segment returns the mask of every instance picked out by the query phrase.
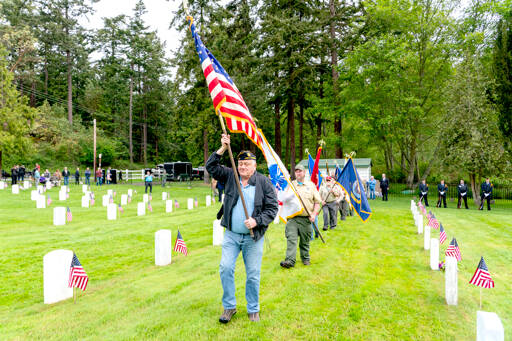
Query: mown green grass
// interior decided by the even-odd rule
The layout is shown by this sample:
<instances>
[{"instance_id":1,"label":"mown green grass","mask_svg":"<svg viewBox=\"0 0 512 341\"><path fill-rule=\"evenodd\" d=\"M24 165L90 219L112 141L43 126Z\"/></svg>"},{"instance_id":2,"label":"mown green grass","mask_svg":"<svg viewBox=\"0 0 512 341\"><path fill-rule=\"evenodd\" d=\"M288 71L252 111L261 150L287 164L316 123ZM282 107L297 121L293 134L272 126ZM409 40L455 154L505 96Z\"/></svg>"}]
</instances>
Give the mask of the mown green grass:
<instances>
[{"instance_id":1,"label":"mown green grass","mask_svg":"<svg viewBox=\"0 0 512 341\"><path fill-rule=\"evenodd\" d=\"M70 200L62 205L71 207L74 218L72 223L59 227L52 226L52 207L59 205L56 188L49 191L54 202L50 208L37 210L28 190L15 197L9 190L0 190L0 339L273 339L406 340L475 340L479 289L468 284L482 254L485 258L497 287L483 291L483 310L496 312L501 318L508 338L512 332L512 209L504 208L487 211L444 209L433 210L446 228L449 240L456 235L463 259L459 266L459 306L446 306L444 299L444 272L429 270L429 253L423 250L423 237L417 235L409 208L410 200L391 198L389 202L371 201L373 216L365 225L356 217L348 217L337 230L324 233L326 245L317 240L312 242L311 253L312 266L306 267L299 262L293 270L283 270L279 265L285 254L284 224L270 225L264 253L260 294L261 323L248 322L245 305L245 273L241 256L237 264L236 278L238 313L229 325L219 325L222 290L218 274L221 248L211 246L211 225L220 204L206 209L204 199L210 188L195 185L192 189L173 184L167 191L180 202L181 209L166 215L160 187L155 187L153 198L154 212L142 217L136 217L136 203L142 200L143 187L133 186L138 192L120 219L112 222L106 220L106 209L101 206L101 196L108 189L95 190L96 206L89 209L80 208L81 187L72 187ZM88 289L75 304L70 300L51 305L43 304L43 255L55 249L71 249L76 252L90 278ZM154 233L160 229L171 229L174 240L178 226L189 248L189 256L173 254L172 264L164 267L154 266ZM201 208L191 211L186 210L186 198L198 196ZM131 186L118 184L116 201ZM443 254L447 244L440 247Z\"/></svg>"}]
</instances>

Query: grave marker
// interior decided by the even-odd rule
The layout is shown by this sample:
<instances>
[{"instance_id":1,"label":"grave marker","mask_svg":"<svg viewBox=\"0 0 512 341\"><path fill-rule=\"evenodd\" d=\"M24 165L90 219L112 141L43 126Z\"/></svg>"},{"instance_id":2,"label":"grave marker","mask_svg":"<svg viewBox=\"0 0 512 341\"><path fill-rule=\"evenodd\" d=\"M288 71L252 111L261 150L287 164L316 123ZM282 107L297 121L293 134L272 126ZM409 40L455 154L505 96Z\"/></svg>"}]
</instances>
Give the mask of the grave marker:
<instances>
[{"instance_id":1,"label":"grave marker","mask_svg":"<svg viewBox=\"0 0 512 341\"><path fill-rule=\"evenodd\" d=\"M69 276L70 268L73 256L73 252L69 250L56 250L50 252L43 257L43 268L44 290L44 304L51 304L73 297L73 289L68 287Z\"/></svg>"},{"instance_id":2,"label":"grave marker","mask_svg":"<svg viewBox=\"0 0 512 341\"><path fill-rule=\"evenodd\" d=\"M66 208L64 207L54 207L53 214L53 224L54 226L58 226L65 225L66 219Z\"/></svg>"},{"instance_id":3,"label":"grave marker","mask_svg":"<svg viewBox=\"0 0 512 341\"><path fill-rule=\"evenodd\" d=\"M171 258L173 243L172 244L171 231L169 230L160 230L155 233L155 265L159 266L163 266L167 265L171 263Z\"/></svg>"},{"instance_id":4,"label":"grave marker","mask_svg":"<svg viewBox=\"0 0 512 341\"><path fill-rule=\"evenodd\" d=\"M458 273L457 264L457 260L455 257L447 256L445 262L445 295L446 301L448 305L457 305L458 297L458 284L457 271Z\"/></svg>"}]
</instances>

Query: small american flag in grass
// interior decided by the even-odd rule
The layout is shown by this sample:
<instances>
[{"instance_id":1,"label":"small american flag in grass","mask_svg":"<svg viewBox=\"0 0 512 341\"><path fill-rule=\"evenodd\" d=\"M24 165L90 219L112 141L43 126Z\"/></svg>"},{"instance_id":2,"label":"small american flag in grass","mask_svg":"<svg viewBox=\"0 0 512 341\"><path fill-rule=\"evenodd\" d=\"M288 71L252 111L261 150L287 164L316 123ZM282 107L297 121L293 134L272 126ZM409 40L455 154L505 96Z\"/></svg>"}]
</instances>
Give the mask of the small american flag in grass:
<instances>
[{"instance_id":1,"label":"small american flag in grass","mask_svg":"<svg viewBox=\"0 0 512 341\"><path fill-rule=\"evenodd\" d=\"M50 199L50 195L48 195L47 198L47 206L50 206L52 202L51 197Z\"/></svg>"},{"instance_id":2,"label":"small american flag in grass","mask_svg":"<svg viewBox=\"0 0 512 341\"><path fill-rule=\"evenodd\" d=\"M441 223L440 226L440 231L439 240L440 244L443 244L447 237L446 233Z\"/></svg>"},{"instance_id":3,"label":"small american flag in grass","mask_svg":"<svg viewBox=\"0 0 512 341\"><path fill-rule=\"evenodd\" d=\"M90 205L93 206L95 202L94 195L93 191L92 193L91 191L90 198Z\"/></svg>"},{"instance_id":4,"label":"small american flag in grass","mask_svg":"<svg viewBox=\"0 0 512 341\"><path fill-rule=\"evenodd\" d=\"M71 265L69 278L68 287L78 287L84 292L86 288L88 283L88 277L77 257L74 253Z\"/></svg>"},{"instance_id":5,"label":"small american flag in grass","mask_svg":"<svg viewBox=\"0 0 512 341\"><path fill-rule=\"evenodd\" d=\"M66 216L67 218L67 222L72 222L72 215L71 211L69 207L67 207L67 212Z\"/></svg>"},{"instance_id":6,"label":"small american flag in grass","mask_svg":"<svg viewBox=\"0 0 512 341\"><path fill-rule=\"evenodd\" d=\"M175 243L173 251L183 253L181 254L187 255L188 253L188 249L185 243L179 230L178 228L178 230L177 237Z\"/></svg>"},{"instance_id":7,"label":"small american flag in grass","mask_svg":"<svg viewBox=\"0 0 512 341\"><path fill-rule=\"evenodd\" d=\"M461 261L461 255L460 250L458 246L458 244L455 238L453 238L448 247L445 253L446 256L451 256L456 258L458 260L456 261Z\"/></svg>"},{"instance_id":8,"label":"small american flag in grass","mask_svg":"<svg viewBox=\"0 0 512 341\"><path fill-rule=\"evenodd\" d=\"M175 208L179 208L179 204L178 200L175 200Z\"/></svg>"},{"instance_id":9,"label":"small american flag in grass","mask_svg":"<svg viewBox=\"0 0 512 341\"><path fill-rule=\"evenodd\" d=\"M109 199L109 203L113 203L113 199L112 194Z\"/></svg>"},{"instance_id":10,"label":"small american flag in grass","mask_svg":"<svg viewBox=\"0 0 512 341\"><path fill-rule=\"evenodd\" d=\"M123 214L124 210L121 205L122 204L119 204L118 209L121 214L122 212Z\"/></svg>"},{"instance_id":11,"label":"small american flag in grass","mask_svg":"<svg viewBox=\"0 0 512 341\"><path fill-rule=\"evenodd\" d=\"M428 225L433 228L436 229L438 229L440 225L439 226L439 222L433 213L432 215L431 213L430 219L429 217Z\"/></svg>"},{"instance_id":12,"label":"small american flag in grass","mask_svg":"<svg viewBox=\"0 0 512 341\"><path fill-rule=\"evenodd\" d=\"M197 209L198 205L198 201L197 197L195 197L194 204L194 205Z\"/></svg>"},{"instance_id":13,"label":"small american flag in grass","mask_svg":"<svg viewBox=\"0 0 512 341\"><path fill-rule=\"evenodd\" d=\"M148 202L148 209L151 213L153 210L153 209L150 202Z\"/></svg>"},{"instance_id":14,"label":"small american flag in grass","mask_svg":"<svg viewBox=\"0 0 512 341\"><path fill-rule=\"evenodd\" d=\"M131 195L128 195L127 203L128 202L129 204L132 200L132 199Z\"/></svg>"},{"instance_id":15,"label":"small american flag in grass","mask_svg":"<svg viewBox=\"0 0 512 341\"><path fill-rule=\"evenodd\" d=\"M494 282L491 277L486 264L482 256L481 259L475 272L472 278L469 283L483 288L494 288Z\"/></svg>"}]
</instances>

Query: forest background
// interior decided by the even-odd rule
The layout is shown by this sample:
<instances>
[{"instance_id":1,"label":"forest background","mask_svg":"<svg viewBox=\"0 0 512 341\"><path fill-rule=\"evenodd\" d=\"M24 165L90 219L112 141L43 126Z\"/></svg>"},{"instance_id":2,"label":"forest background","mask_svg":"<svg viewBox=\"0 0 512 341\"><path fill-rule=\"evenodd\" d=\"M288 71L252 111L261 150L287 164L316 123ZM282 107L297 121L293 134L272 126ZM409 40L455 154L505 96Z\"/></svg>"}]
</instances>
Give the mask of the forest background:
<instances>
[{"instance_id":1,"label":"forest background","mask_svg":"<svg viewBox=\"0 0 512 341\"><path fill-rule=\"evenodd\" d=\"M495 184L511 185L512 119L512 2L508 0L461 2L452 0L389 0L355 1L235 0L230 2L190 1L190 10L203 41L233 78L258 124L284 162L292 169L309 148L313 155L320 140L326 140L322 158L340 158L352 151L373 161L373 174L387 173L391 181L406 183L411 189L424 177L433 183L442 178L452 183L462 178L470 181L474 191L483 177L490 176ZM220 129L182 9L169 14L169 26L178 31L179 47L167 57L167 47L143 19L146 9L143 1L138 1L131 14L105 18L101 29L89 30L80 24L82 18L92 14L94 0L5 0L0 3L0 168L10 168L14 164L23 164L31 169L37 161L44 168L86 166L93 165L92 120L96 118L98 127L98 153L102 153L102 165L120 168L138 168L168 161L189 160L196 166L203 165L209 154L218 147ZM241 133L232 137L234 150L256 148ZM259 152L260 165L265 162ZM93 61L92 54L101 56Z\"/></svg>"}]
</instances>

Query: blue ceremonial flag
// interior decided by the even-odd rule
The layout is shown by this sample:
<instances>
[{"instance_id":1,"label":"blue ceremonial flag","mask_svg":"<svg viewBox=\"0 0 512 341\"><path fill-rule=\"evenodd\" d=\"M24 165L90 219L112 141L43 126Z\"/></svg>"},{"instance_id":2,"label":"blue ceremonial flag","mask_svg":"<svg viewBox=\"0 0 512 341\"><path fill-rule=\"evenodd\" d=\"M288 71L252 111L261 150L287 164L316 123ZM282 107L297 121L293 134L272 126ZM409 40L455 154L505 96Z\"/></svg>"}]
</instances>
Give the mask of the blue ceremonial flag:
<instances>
[{"instance_id":1,"label":"blue ceremonial flag","mask_svg":"<svg viewBox=\"0 0 512 341\"><path fill-rule=\"evenodd\" d=\"M349 195L351 203L355 211L359 216L364 223L369 219L371 215L371 211L366 195L364 191L364 187L355 167L352 158L348 158L342 171L339 175L336 180L345 191Z\"/></svg>"}]
</instances>

